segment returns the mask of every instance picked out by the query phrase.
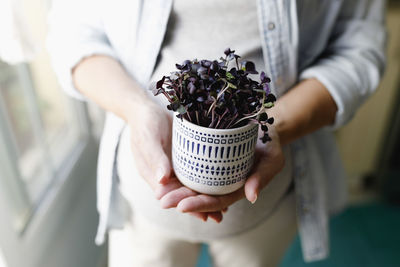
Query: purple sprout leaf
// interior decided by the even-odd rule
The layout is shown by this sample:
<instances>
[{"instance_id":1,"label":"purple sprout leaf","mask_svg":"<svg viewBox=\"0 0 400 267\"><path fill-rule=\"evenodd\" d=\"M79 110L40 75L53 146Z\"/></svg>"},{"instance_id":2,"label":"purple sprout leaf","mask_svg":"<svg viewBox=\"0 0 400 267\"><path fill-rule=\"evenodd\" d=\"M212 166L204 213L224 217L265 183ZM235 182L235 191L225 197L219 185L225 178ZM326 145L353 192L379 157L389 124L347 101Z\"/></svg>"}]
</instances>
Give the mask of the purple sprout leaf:
<instances>
[{"instance_id":1,"label":"purple sprout leaf","mask_svg":"<svg viewBox=\"0 0 400 267\"><path fill-rule=\"evenodd\" d=\"M263 112L265 113L261 113L259 116L259 120L262 121L267 121L268 120L268 116L267 113Z\"/></svg>"},{"instance_id":2,"label":"purple sprout leaf","mask_svg":"<svg viewBox=\"0 0 400 267\"><path fill-rule=\"evenodd\" d=\"M231 50L230 48L226 48L224 51L224 54L227 56L235 52L235 50Z\"/></svg>"},{"instance_id":3,"label":"purple sprout leaf","mask_svg":"<svg viewBox=\"0 0 400 267\"><path fill-rule=\"evenodd\" d=\"M156 84L156 88L158 89L162 88L163 85L165 80L166 76L163 76L161 80L159 80Z\"/></svg>"},{"instance_id":4,"label":"purple sprout leaf","mask_svg":"<svg viewBox=\"0 0 400 267\"><path fill-rule=\"evenodd\" d=\"M204 67L205 66L200 66L197 70L197 74L199 75L201 79L208 79L208 68Z\"/></svg>"},{"instance_id":5,"label":"purple sprout leaf","mask_svg":"<svg viewBox=\"0 0 400 267\"><path fill-rule=\"evenodd\" d=\"M189 82L188 86L187 86L189 90L189 94L192 95L193 95L196 89L196 87L193 82Z\"/></svg>"},{"instance_id":6,"label":"purple sprout leaf","mask_svg":"<svg viewBox=\"0 0 400 267\"><path fill-rule=\"evenodd\" d=\"M209 68L211 66L212 62L208 60L202 60L200 61L201 65L202 66L206 68Z\"/></svg>"},{"instance_id":7,"label":"purple sprout leaf","mask_svg":"<svg viewBox=\"0 0 400 267\"><path fill-rule=\"evenodd\" d=\"M266 102L275 102L276 101L276 97L272 94L268 94L266 98Z\"/></svg>"},{"instance_id":8,"label":"purple sprout leaf","mask_svg":"<svg viewBox=\"0 0 400 267\"><path fill-rule=\"evenodd\" d=\"M261 83L270 83L271 81L269 77L268 78L263 70L260 75L260 79Z\"/></svg>"},{"instance_id":9,"label":"purple sprout leaf","mask_svg":"<svg viewBox=\"0 0 400 267\"><path fill-rule=\"evenodd\" d=\"M175 65L177 69L185 73L190 71L191 69L191 64L189 64L186 60L182 65L178 64Z\"/></svg>"},{"instance_id":10,"label":"purple sprout leaf","mask_svg":"<svg viewBox=\"0 0 400 267\"><path fill-rule=\"evenodd\" d=\"M258 74L258 72L256 70L255 64L251 61L246 61L242 62L242 70L246 73L254 74Z\"/></svg>"},{"instance_id":11,"label":"purple sprout leaf","mask_svg":"<svg viewBox=\"0 0 400 267\"><path fill-rule=\"evenodd\" d=\"M263 86L263 88L267 95L271 93L271 91L270 87L268 83L265 83Z\"/></svg>"},{"instance_id":12,"label":"purple sprout leaf","mask_svg":"<svg viewBox=\"0 0 400 267\"><path fill-rule=\"evenodd\" d=\"M268 130L268 127L265 125L261 125L261 130L265 132L269 131Z\"/></svg>"},{"instance_id":13,"label":"purple sprout leaf","mask_svg":"<svg viewBox=\"0 0 400 267\"><path fill-rule=\"evenodd\" d=\"M202 96L198 96L196 99L197 102L201 103L205 101L205 98Z\"/></svg>"},{"instance_id":14,"label":"purple sprout leaf","mask_svg":"<svg viewBox=\"0 0 400 267\"><path fill-rule=\"evenodd\" d=\"M167 108L178 113L177 117L197 124L204 127L209 127L223 129L233 128L243 126L249 123L260 123L264 136L260 139L264 142L271 140L267 133L268 129L267 125L273 123L273 119L268 117L265 110L273 106L276 99L271 93L269 86L270 80L263 71L260 75L260 82L255 81L250 78L248 74L257 74L256 65L250 61L240 61L240 56L235 54L235 51L228 48L224 52L225 56L217 60L186 60L180 64L176 64L177 71L171 72L170 76L163 77L160 81L150 86L155 95L163 94L169 101ZM228 71L229 64L235 62L236 66Z\"/></svg>"},{"instance_id":15,"label":"purple sprout leaf","mask_svg":"<svg viewBox=\"0 0 400 267\"><path fill-rule=\"evenodd\" d=\"M218 61L214 60L210 66L210 70L217 72L219 71L221 67L218 63Z\"/></svg>"},{"instance_id":16,"label":"purple sprout leaf","mask_svg":"<svg viewBox=\"0 0 400 267\"><path fill-rule=\"evenodd\" d=\"M177 109L182 105L178 102L180 101L175 101L169 105L171 109L171 110L175 111L179 110Z\"/></svg>"},{"instance_id":17,"label":"purple sprout leaf","mask_svg":"<svg viewBox=\"0 0 400 267\"><path fill-rule=\"evenodd\" d=\"M271 139L267 133L266 133L259 139L264 143L265 143L269 141L271 141Z\"/></svg>"}]
</instances>

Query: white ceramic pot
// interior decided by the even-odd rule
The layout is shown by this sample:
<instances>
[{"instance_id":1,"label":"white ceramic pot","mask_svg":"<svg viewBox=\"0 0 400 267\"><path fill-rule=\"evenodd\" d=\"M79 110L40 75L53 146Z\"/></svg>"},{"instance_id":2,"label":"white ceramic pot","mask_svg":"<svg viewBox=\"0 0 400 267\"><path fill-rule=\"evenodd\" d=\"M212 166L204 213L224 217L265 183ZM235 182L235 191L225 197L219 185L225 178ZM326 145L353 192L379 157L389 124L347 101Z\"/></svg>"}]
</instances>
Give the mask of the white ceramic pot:
<instances>
[{"instance_id":1,"label":"white ceramic pot","mask_svg":"<svg viewBox=\"0 0 400 267\"><path fill-rule=\"evenodd\" d=\"M258 134L258 124L249 124L240 128L228 129L215 129L199 126L184 119L179 119L174 116L173 126L172 153L173 167L176 175L181 182L186 186L198 192L213 195L220 195L229 193L235 191L244 185L246 179L253 165L255 148Z\"/></svg>"}]
</instances>

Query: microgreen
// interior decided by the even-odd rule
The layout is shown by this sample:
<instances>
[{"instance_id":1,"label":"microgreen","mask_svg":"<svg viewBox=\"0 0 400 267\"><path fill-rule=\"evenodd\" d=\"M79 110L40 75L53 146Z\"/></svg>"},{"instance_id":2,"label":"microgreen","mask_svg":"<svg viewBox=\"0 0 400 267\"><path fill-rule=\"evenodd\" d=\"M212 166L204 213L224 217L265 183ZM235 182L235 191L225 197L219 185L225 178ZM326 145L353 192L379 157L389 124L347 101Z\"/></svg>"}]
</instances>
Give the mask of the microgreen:
<instances>
[{"instance_id":1,"label":"microgreen","mask_svg":"<svg viewBox=\"0 0 400 267\"><path fill-rule=\"evenodd\" d=\"M276 98L271 92L269 85L271 79L262 71L260 75L260 82L252 80L248 75L251 74L258 74L254 63L250 61L241 61L239 55L235 54L235 51L228 48L224 51L225 57L220 57L220 60L186 60L181 64L176 64L177 71L171 72L171 76L164 76L157 82L151 86L154 95L163 94L169 101L167 108L176 112L178 118L183 118L195 124L209 128L224 129L234 128L243 126L249 123L256 123L260 124L264 135L260 138L264 143L271 140L268 134L268 124L272 124L274 120L272 117L268 117L266 110L273 107Z\"/></svg>"}]
</instances>

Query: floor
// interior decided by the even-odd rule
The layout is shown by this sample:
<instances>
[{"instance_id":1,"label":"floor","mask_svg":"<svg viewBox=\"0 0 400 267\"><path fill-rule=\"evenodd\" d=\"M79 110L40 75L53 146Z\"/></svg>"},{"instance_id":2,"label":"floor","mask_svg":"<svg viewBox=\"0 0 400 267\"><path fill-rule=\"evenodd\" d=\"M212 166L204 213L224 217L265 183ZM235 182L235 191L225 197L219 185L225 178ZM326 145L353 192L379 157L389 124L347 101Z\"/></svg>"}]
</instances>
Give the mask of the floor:
<instances>
[{"instance_id":1,"label":"floor","mask_svg":"<svg viewBox=\"0 0 400 267\"><path fill-rule=\"evenodd\" d=\"M299 238L297 236L287 252L280 266L281 267L328 267L332 266L361 267L383 267L400 266L400 206L396 206L380 202L374 202L350 207L345 211L331 219L330 224L331 252L330 257L326 260L310 264L306 264L302 258ZM211 267L211 261L207 252L207 247L203 246L197 267Z\"/></svg>"}]
</instances>

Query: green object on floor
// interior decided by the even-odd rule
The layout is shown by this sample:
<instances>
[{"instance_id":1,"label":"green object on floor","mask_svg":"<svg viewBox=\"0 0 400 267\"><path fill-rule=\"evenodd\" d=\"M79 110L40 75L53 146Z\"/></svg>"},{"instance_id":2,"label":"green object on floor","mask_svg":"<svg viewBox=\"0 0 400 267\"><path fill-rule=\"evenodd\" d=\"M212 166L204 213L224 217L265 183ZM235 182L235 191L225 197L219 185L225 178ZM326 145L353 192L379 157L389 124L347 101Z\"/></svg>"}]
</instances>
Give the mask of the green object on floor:
<instances>
[{"instance_id":1,"label":"green object on floor","mask_svg":"<svg viewBox=\"0 0 400 267\"><path fill-rule=\"evenodd\" d=\"M288 250L281 264L281 267L328 267L332 266L361 267L381 267L400 266L400 207L382 203L372 203L348 208L347 210L331 219L330 226L331 249L329 258L322 261L306 264L303 260L301 252L299 236L296 238L291 246Z\"/></svg>"},{"instance_id":2,"label":"green object on floor","mask_svg":"<svg viewBox=\"0 0 400 267\"><path fill-rule=\"evenodd\" d=\"M211 259L208 252L208 246L203 244L201 250L199 257L198 264L197 262L197 267L212 267L211 260Z\"/></svg>"}]
</instances>

